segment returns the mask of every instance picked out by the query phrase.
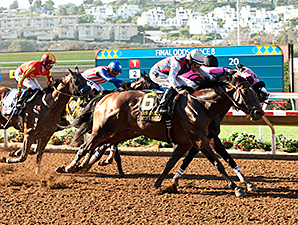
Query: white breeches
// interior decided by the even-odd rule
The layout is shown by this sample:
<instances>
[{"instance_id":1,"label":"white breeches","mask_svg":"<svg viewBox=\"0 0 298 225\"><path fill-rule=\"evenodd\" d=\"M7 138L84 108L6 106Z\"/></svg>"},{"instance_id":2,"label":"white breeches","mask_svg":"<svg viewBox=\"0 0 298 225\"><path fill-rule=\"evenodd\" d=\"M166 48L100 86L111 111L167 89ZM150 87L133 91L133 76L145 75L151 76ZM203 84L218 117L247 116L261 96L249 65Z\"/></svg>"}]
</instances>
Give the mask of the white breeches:
<instances>
[{"instance_id":1,"label":"white breeches","mask_svg":"<svg viewBox=\"0 0 298 225\"><path fill-rule=\"evenodd\" d=\"M25 87L30 88L34 90L35 89L42 89L42 88L38 82L36 78L25 78L23 82L23 84ZM20 77L21 79L22 74L20 70L20 68L17 68L15 72L15 78L19 83Z\"/></svg>"},{"instance_id":2,"label":"white breeches","mask_svg":"<svg viewBox=\"0 0 298 225\"><path fill-rule=\"evenodd\" d=\"M168 75L160 72L160 71L153 67L150 71L149 75L151 80L158 84L168 88L172 86L173 86L170 81ZM186 86L193 87L197 85L192 81L186 78L180 76L176 76L175 79L177 84L179 84L176 86Z\"/></svg>"},{"instance_id":3,"label":"white breeches","mask_svg":"<svg viewBox=\"0 0 298 225\"><path fill-rule=\"evenodd\" d=\"M99 91L104 91L104 89L100 84L96 84L96 83L90 80L85 79L87 80L87 85L91 87L91 90L95 89L96 91L101 92Z\"/></svg>"}]
</instances>

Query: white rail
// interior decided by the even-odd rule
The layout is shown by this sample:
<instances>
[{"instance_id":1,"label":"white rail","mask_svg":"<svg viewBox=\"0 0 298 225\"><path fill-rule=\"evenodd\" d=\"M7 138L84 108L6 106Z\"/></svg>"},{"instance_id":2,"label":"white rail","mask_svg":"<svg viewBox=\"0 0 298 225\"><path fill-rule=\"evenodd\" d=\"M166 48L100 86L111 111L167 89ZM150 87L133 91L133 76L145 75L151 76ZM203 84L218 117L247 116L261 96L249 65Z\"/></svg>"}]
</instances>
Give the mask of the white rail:
<instances>
[{"instance_id":1,"label":"white rail","mask_svg":"<svg viewBox=\"0 0 298 225\"><path fill-rule=\"evenodd\" d=\"M266 110L266 108L267 104L264 104L263 109L265 113L265 114L262 118L265 123L270 127L272 133L271 138L271 142L272 146L271 151L272 154L276 154L276 135L274 126L272 122L268 117L274 117L278 120L278 125L284 125L289 126L289 123L286 123L288 117L288 121L293 121L293 117L298 117L298 110L296 110L295 99L298 99L298 93L296 92L288 92L290 93L282 92L273 92L275 93L270 93L269 100L276 99L289 99L291 104L292 108L291 110ZM227 114L227 116L240 117L245 118L243 117L247 117L247 115L241 111L230 110ZM249 121L248 121L244 124L248 125L252 125L254 124ZM235 123L236 122L232 123L227 122L226 125L235 125ZM296 123L293 123L292 126L296 125ZM246 121L242 121L242 125L244 122ZM262 131L262 129L259 130Z\"/></svg>"}]
</instances>

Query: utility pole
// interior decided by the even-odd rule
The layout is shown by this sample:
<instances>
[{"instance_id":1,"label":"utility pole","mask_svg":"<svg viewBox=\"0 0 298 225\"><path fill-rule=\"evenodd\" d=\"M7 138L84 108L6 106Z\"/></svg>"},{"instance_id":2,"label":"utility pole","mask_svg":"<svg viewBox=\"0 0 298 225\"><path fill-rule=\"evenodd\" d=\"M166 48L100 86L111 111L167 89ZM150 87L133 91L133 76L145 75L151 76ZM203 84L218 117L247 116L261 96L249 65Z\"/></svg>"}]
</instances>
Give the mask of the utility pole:
<instances>
[{"instance_id":1,"label":"utility pole","mask_svg":"<svg viewBox=\"0 0 298 225\"><path fill-rule=\"evenodd\" d=\"M240 23L239 18L240 20L239 9L239 1L241 0L237 0L237 44L240 45Z\"/></svg>"}]
</instances>

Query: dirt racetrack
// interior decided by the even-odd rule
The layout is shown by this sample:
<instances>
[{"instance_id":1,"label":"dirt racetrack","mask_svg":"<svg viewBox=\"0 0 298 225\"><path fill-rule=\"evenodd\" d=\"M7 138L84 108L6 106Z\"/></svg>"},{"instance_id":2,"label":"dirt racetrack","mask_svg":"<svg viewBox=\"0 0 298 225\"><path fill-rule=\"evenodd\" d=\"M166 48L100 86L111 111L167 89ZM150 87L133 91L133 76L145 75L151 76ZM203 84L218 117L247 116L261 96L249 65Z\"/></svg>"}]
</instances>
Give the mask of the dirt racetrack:
<instances>
[{"instance_id":1,"label":"dirt racetrack","mask_svg":"<svg viewBox=\"0 0 298 225\"><path fill-rule=\"evenodd\" d=\"M179 193L161 193L156 191L153 185L158 175L163 169L168 158L164 157L122 156L123 167L126 174L124 178L119 178L115 163L104 167L94 166L88 173L74 174L59 174L55 172L55 168L70 162L74 155L61 153L45 153L43 158L41 171L40 175L35 175L35 156L29 156L26 162L18 164L0 164L0 224L176 224L298 224L298 161L266 160L254 160L236 159L238 165L247 177L259 187L259 192L253 193L249 192L247 196L239 198L235 196L233 191L227 188L226 182L205 158L196 158L188 169L180 182ZM224 164L233 180L237 180L233 171ZM171 178L181 164L180 161L170 174ZM163 187L169 185L171 181L170 177L163 182ZM7 151L0 150L0 157L7 156Z\"/></svg>"}]
</instances>

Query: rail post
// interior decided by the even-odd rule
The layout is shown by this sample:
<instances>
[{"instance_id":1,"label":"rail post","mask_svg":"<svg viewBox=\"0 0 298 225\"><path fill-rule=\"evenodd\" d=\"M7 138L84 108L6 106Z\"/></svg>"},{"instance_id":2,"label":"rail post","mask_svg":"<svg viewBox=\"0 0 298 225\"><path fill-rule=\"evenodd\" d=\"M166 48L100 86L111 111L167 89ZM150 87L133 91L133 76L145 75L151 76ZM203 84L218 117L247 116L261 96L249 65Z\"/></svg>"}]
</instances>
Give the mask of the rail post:
<instances>
[{"instance_id":1,"label":"rail post","mask_svg":"<svg viewBox=\"0 0 298 225\"><path fill-rule=\"evenodd\" d=\"M8 147L8 140L7 129L4 129L4 148L7 149Z\"/></svg>"}]
</instances>

